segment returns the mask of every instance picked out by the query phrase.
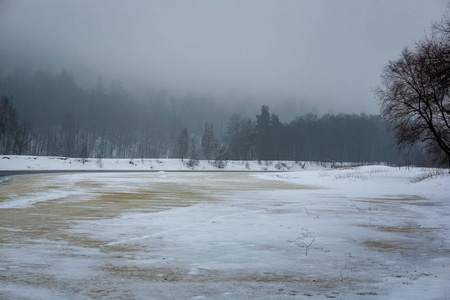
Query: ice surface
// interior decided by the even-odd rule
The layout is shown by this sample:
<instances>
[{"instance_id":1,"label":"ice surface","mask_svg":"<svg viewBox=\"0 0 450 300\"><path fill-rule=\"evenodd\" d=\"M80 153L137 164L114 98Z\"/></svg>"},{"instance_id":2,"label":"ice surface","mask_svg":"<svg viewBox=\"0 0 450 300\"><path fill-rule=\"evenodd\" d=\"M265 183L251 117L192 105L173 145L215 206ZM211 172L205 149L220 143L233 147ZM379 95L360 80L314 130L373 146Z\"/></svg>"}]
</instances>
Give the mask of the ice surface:
<instances>
[{"instance_id":1,"label":"ice surface","mask_svg":"<svg viewBox=\"0 0 450 300\"><path fill-rule=\"evenodd\" d=\"M414 183L413 179L428 171L419 168L402 169L379 166L333 169L317 168L293 172L249 173L220 172L90 173L51 174L13 176L11 181L0 184L0 299L304 299L450 299L450 176L445 173ZM307 257L305 245L309 245Z\"/></svg>"}]
</instances>

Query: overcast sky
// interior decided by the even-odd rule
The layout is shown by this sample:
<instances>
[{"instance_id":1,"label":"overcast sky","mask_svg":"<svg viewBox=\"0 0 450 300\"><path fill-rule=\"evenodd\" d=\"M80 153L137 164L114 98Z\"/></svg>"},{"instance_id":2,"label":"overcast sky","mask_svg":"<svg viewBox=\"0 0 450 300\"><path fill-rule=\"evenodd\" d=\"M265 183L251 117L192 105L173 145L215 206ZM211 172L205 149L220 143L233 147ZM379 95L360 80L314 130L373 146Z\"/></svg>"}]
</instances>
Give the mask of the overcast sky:
<instances>
[{"instance_id":1,"label":"overcast sky","mask_svg":"<svg viewBox=\"0 0 450 300\"><path fill-rule=\"evenodd\" d=\"M227 1L161 1L63 0L48 1L38 0L0 0L0 50L16 64L30 63L41 68L50 67L72 70L87 70L93 78L120 79L126 87L155 86L186 92L207 93L213 95L226 95L235 94L310 102L319 105L324 112L360 112L377 113L377 101L370 90L379 84L380 73L389 60L397 58L403 48L424 37L433 22L439 20L446 11L448 0L316 0L276 1L255 0Z\"/></svg>"}]
</instances>

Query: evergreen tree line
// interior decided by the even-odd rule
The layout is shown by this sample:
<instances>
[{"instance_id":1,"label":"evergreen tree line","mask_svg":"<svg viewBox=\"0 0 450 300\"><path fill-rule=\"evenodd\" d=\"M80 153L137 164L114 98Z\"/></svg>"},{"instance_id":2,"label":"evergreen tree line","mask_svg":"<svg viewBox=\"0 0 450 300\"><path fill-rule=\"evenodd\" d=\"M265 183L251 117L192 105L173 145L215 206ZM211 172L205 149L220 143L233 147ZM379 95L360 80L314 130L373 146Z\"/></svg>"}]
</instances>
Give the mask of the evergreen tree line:
<instances>
[{"instance_id":1,"label":"evergreen tree line","mask_svg":"<svg viewBox=\"0 0 450 300\"><path fill-rule=\"evenodd\" d=\"M270 108L264 104L256 118L251 118L244 112L234 114L216 102L192 95L174 96L165 91L155 91L140 100L130 95L119 82L113 82L108 88L100 78L92 88L81 88L69 72L53 73L39 71L30 76L14 72L0 79L0 92L3 96L0 108L0 153L50 156L128 158L169 158L221 160L267 160L375 162L402 163L409 159L410 163L424 163L423 156L399 155L392 135L388 132L379 116L346 114L317 116L310 114L299 117L289 123L282 123L276 113L270 113Z\"/></svg>"},{"instance_id":2,"label":"evergreen tree line","mask_svg":"<svg viewBox=\"0 0 450 300\"><path fill-rule=\"evenodd\" d=\"M281 123L278 116L274 113L270 114L269 106L263 105L260 113L255 120L236 114L232 115L227 124L226 134L221 142L217 141L213 143L214 155L209 152L209 157L213 156L221 160L227 159L236 160L278 160L311 161L350 162L376 162L399 163L399 157L395 142L391 134L385 128L380 116L362 114L358 115L354 114L325 115L321 117L311 114L300 117L289 123ZM206 124L204 133L202 137L202 148L206 147L204 141L212 139L205 136L211 135L212 124ZM186 143L184 148L184 158L189 153L186 149L190 144ZM180 137L187 134L185 128ZM403 153L402 160L409 159Z\"/></svg>"}]
</instances>

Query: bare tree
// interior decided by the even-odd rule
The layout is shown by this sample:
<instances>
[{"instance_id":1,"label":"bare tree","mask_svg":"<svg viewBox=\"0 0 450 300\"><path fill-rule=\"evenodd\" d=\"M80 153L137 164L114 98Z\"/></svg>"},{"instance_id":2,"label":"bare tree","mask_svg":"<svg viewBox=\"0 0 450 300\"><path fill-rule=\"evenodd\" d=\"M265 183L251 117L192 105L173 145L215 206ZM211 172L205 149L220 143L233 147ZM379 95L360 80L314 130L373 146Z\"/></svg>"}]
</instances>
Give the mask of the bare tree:
<instances>
[{"instance_id":1,"label":"bare tree","mask_svg":"<svg viewBox=\"0 0 450 300\"><path fill-rule=\"evenodd\" d=\"M83 164L87 162L87 157L88 159L89 153L87 143L84 143L82 147L81 148L80 157L82 160L82 162Z\"/></svg>"},{"instance_id":2,"label":"bare tree","mask_svg":"<svg viewBox=\"0 0 450 300\"><path fill-rule=\"evenodd\" d=\"M178 137L178 143L179 153L181 157L182 161L184 161L184 159L187 155L189 150L189 137L187 128L183 128L179 136Z\"/></svg>"},{"instance_id":3,"label":"bare tree","mask_svg":"<svg viewBox=\"0 0 450 300\"><path fill-rule=\"evenodd\" d=\"M24 121L20 126L15 135L14 148L14 153L20 155L24 154L24 153L26 149L32 141L33 138L31 132L31 126L30 122L26 121Z\"/></svg>"},{"instance_id":4,"label":"bare tree","mask_svg":"<svg viewBox=\"0 0 450 300\"><path fill-rule=\"evenodd\" d=\"M75 117L71 114L66 114L62 121L61 128L61 137L63 154L67 157L73 157L75 153L75 149L77 146L77 137L79 133L79 129L76 122Z\"/></svg>"},{"instance_id":5,"label":"bare tree","mask_svg":"<svg viewBox=\"0 0 450 300\"><path fill-rule=\"evenodd\" d=\"M14 154L15 137L19 129L19 124L16 111L12 103L7 96L3 96L0 102L0 153L5 154Z\"/></svg>"},{"instance_id":6,"label":"bare tree","mask_svg":"<svg viewBox=\"0 0 450 300\"><path fill-rule=\"evenodd\" d=\"M442 22L434 25L432 36L422 41L418 42L413 50L405 48L399 59L389 62L382 74L382 82L384 87L376 90L381 103L381 113L385 121L394 132L399 146L411 146L418 142L422 142L433 155L441 160L450 159L450 30L450 23L447 15Z\"/></svg>"},{"instance_id":7,"label":"bare tree","mask_svg":"<svg viewBox=\"0 0 450 300\"><path fill-rule=\"evenodd\" d=\"M447 36L447 40L450 36L450 17L447 12L447 14L444 15L443 19L439 22L434 23L432 27L433 31L434 32L432 32L434 36L439 35L445 35ZM450 2L448 8L450 9Z\"/></svg>"},{"instance_id":8,"label":"bare tree","mask_svg":"<svg viewBox=\"0 0 450 300\"><path fill-rule=\"evenodd\" d=\"M207 159L209 161L216 150L218 146L218 141L215 139L214 134L213 124L211 123L212 124L205 123L205 127L201 142L203 152Z\"/></svg>"}]
</instances>

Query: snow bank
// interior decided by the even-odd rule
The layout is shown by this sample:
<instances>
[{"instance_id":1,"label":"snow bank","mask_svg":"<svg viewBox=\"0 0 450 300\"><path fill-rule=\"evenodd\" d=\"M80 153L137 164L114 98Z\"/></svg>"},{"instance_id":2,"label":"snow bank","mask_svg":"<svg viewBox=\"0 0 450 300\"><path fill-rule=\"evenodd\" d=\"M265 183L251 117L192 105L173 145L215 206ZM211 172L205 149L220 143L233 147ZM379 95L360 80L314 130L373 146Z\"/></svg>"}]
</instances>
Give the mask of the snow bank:
<instances>
[{"instance_id":1,"label":"snow bank","mask_svg":"<svg viewBox=\"0 0 450 300\"><path fill-rule=\"evenodd\" d=\"M180 159L101 159L91 158L87 159L60 157L27 156L11 155L4 155L0 157L0 170L9 171L58 171L62 170L75 171L179 171L185 171L189 170L202 171L215 171L219 170L230 171L284 171L288 170L317 169L323 168L327 164L312 162L274 161L224 161L220 162L201 160L196 161L187 159L183 161Z\"/></svg>"}]
</instances>

